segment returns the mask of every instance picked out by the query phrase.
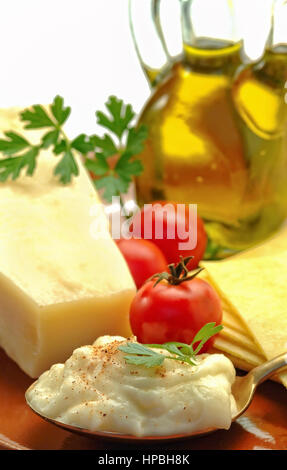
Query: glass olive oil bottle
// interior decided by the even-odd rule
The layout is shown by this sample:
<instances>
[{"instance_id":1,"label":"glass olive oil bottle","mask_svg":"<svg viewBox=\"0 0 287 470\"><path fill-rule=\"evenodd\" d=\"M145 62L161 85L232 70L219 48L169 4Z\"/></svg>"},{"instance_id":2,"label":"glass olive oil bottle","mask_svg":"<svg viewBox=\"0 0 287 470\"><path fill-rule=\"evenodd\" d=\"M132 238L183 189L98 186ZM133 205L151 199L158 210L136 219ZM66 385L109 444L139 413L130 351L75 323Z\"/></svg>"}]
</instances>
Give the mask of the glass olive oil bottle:
<instances>
[{"instance_id":1,"label":"glass olive oil bottle","mask_svg":"<svg viewBox=\"0 0 287 470\"><path fill-rule=\"evenodd\" d=\"M231 245L236 247L238 235L243 248L247 247L250 242L255 243L265 238L278 228L285 219L287 211L287 105L285 101L287 74L287 35L286 31L287 19L287 10L286 1L277 1L274 8L271 34L263 58L256 63L239 69L232 88L233 97L238 117L238 121L245 151L245 159L248 166L248 184L242 202L242 210L247 217L240 221L240 228L236 234L225 227L223 235L229 239ZM282 29L279 36L279 26L285 17L284 35Z\"/></svg>"},{"instance_id":2,"label":"glass olive oil bottle","mask_svg":"<svg viewBox=\"0 0 287 470\"><path fill-rule=\"evenodd\" d=\"M153 74L156 84L152 95L141 113L140 121L149 127L149 139L142 155L145 171L137 180L137 193L140 204L159 199L185 203L197 204L199 213L204 219L207 231L220 256L247 248L271 235L281 225L287 214L287 146L286 129L287 107L284 101L284 85L286 81L287 64L285 50L282 44L276 45L271 41L264 56L258 63L247 66L242 63L242 41L236 30L233 2L226 0L186 0L181 2L182 10L183 53L159 74ZM218 15L220 11L224 20L221 24L209 19L214 15ZM273 31L277 20L274 15Z\"/></svg>"}]
</instances>

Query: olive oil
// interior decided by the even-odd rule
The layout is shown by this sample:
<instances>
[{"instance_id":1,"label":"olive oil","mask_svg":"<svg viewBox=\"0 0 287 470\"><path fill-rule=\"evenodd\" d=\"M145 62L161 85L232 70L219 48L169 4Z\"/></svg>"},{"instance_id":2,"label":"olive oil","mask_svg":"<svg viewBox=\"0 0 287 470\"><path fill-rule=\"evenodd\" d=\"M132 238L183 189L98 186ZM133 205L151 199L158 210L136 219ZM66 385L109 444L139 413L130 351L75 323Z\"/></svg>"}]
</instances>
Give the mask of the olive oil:
<instances>
[{"instance_id":1,"label":"olive oil","mask_svg":"<svg viewBox=\"0 0 287 470\"><path fill-rule=\"evenodd\" d=\"M245 248L266 238L279 228L287 214L287 106L284 99L285 85L287 78L287 49L284 45L273 49L267 49L262 59L256 63L242 68L238 73L232 88L233 99L238 115L237 119L244 147L245 159L248 172L248 179L246 189L241 202L244 217L239 219L239 226L234 230L230 227L222 227L212 226L212 238L216 238L220 231L222 238L228 240L229 246L234 247Z\"/></svg>"},{"instance_id":2,"label":"olive oil","mask_svg":"<svg viewBox=\"0 0 287 470\"><path fill-rule=\"evenodd\" d=\"M198 38L192 46L185 44L183 57L177 59L165 76L164 80L160 80L140 117L140 121L149 127L149 138L143 154L144 172L137 180L137 192L140 203L146 203L156 199L171 200L176 202L197 204L199 213L205 220L207 230L213 242L227 252L241 250L261 241L277 229L287 215L287 145L286 128L287 106L284 102L284 83L287 79L287 54L285 50L268 50L261 61L247 67L242 65L241 54L242 44L202 38Z\"/></svg>"},{"instance_id":3,"label":"olive oil","mask_svg":"<svg viewBox=\"0 0 287 470\"><path fill-rule=\"evenodd\" d=\"M238 111L248 127L255 134L264 139L269 140L281 136L284 132L286 125L286 107L284 104L284 96L286 92L285 84L287 79L287 45L282 45L271 49L266 49L264 56L259 62L250 65L246 67L239 73L234 85L233 90L234 97Z\"/></svg>"}]
</instances>

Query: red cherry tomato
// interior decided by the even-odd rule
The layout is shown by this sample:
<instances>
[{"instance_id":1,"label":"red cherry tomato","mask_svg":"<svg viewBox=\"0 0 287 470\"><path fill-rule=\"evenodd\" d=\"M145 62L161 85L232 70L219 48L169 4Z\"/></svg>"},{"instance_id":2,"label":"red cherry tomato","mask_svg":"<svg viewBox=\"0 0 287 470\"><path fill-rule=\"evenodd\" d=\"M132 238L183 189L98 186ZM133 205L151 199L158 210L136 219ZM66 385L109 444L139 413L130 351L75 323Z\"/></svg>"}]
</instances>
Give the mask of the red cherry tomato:
<instances>
[{"instance_id":1,"label":"red cherry tomato","mask_svg":"<svg viewBox=\"0 0 287 470\"><path fill-rule=\"evenodd\" d=\"M144 230L148 229L150 239L164 254L169 264L179 262L180 256L184 257L191 256L195 257L188 263L188 269L192 270L196 268L203 257L207 243L207 237L202 219L197 215L197 243L195 248L191 249L190 248L180 249L180 244L187 242L190 236L195 230L193 220L190 214L188 205L185 206L185 210L178 209L178 204L171 202L164 202L161 201L152 203L149 207L145 206L140 212L136 214L130 228L134 236L148 239ZM156 228L162 224L162 239L156 238ZM174 238L168 238L174 232Z\"/></svg>"},{"instance_id":2,"label":"red cherry tomato","mask_svg":"<svg viewBox=\"0 0 287 470\"><path fill-rule=\"evenodd\" d=\"M141 239L119 239L117 244L125 259L128 265L136 285L138 289L142 286L145 281L153 275L166 269L167 267L167 262L163 254L158 247L149 241Z\"/></svg>"},{"instance_id":3,"label":"red cherry tomato","mask_svg":"<svg viewBox=\"0 0 287 470\"><path fill-rule=\"evenodd\" d=\"M217 324L221 324L222 318L222 311L220 299L213 287L203 280L199 278L185 281L178 285L171 285L166 280L162 280L155 286L155 280L148 281L137 293L131 305L130 314L130 322L133 333L139 342L145 344L161 344L168 342L175 341L190 344L196 334L206 323L213 322ZM214 337L211 337L202 348L200 352L205 352L213 345Z\"/></svg>"}]
</instances>

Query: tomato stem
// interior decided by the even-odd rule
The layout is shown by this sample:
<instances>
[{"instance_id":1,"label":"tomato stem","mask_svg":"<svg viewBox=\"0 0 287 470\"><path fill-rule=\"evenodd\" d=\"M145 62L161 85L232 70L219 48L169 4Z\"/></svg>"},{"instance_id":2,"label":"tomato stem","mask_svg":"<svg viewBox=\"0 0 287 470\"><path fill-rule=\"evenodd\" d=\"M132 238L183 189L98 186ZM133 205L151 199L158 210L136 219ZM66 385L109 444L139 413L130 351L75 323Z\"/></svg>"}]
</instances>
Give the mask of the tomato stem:
<instances>
[{"instance_id":1,"label":"tomato stem","mask_svg":"<svg viewBox=\"0 0 287 470\"><path fill-rule=\"evenodd\" d=\"M193 271L189 272L187 266L190 260L194 258L193 256L185 257L184 259L181 255L179 263L175 265L174 263L168 265L169 272L157 273L147 280L151 280L156 279L156 281L153 287L154 287L163 280L165 280L171 285L178 285L184 282L194 279L204 268L199 268Z\"/></svg>"}]
</instances>

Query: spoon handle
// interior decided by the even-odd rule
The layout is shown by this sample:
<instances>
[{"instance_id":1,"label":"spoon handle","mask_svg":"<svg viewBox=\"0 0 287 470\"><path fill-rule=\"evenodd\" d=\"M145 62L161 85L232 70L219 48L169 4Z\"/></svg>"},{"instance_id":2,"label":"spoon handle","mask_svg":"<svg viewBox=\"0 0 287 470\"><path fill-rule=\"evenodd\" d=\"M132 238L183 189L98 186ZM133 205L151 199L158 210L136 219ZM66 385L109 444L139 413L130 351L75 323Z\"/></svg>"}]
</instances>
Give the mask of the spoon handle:
<instances>
[{"instance_id":1,"label":"spoon handle","mask_svg":"<svg viewBox=\"0 0 287 470\"><path fill-rule=\"evenodd\" d=\"M254 378L254 381L257 385L268 379L268 378L281 369L286 368L286 373L287 371L287 352L286 352L263 364L253 369L251 372Z\"/></svg>"}]
</instances>

